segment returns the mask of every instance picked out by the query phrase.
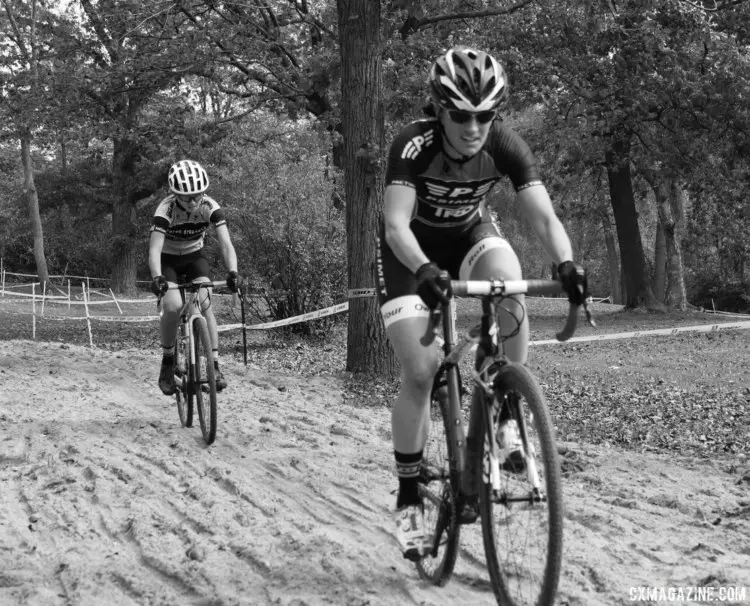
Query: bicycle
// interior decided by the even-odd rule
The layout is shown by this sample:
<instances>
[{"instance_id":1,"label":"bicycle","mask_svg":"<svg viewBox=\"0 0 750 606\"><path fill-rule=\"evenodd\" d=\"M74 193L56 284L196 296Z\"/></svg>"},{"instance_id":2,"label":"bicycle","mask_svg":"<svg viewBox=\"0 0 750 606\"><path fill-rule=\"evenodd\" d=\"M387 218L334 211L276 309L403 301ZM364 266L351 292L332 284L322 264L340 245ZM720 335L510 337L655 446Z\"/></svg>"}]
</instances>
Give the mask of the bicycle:
<instances>
[{"instance_id":1,"label":"bicycle","mask_svg":"<svg viewBox=\"0 0 750 606\"><path fill-rule=\"evenodd\" d=\"M207 322L202 313L199 294L202 289L226 286L226 281L195 282L181 283L169 286L168 290L179 289L183 304L179 314L178 334L175 343L174 361L176 390L174 394L181 425L185 427L192 427L193 421L194 407L197 407L202 436L208 446L215 441L217 425L217 396L213 352ZM244 327L244 298L238 293L241 301ZM160 296L157 305L161 303Z\"/></svg>"},{"instance_id":2,"label":"bicycle","mask_svg":"<svg viewBox=\"0 0 750 606\"><path fill-rule=\"evenodd\" d=\"M433 544L424 557L415 561L420 577L438 585L446 584L452 574L458 554L461 526L481 518L482 541L491 583L499 605L514 606L523 604L550 605L554 602L561 570L563 517L560 467L550 415L542 390L533 374L523 365L509 361L502 351L502 340L514 335L499 335L494 313L499 302L516 294L552 295L562 293L561 283L551 280L485 281L451 281L453 295L480 298L482 306L481 323L461 336L456 330L454 298L432 313L429 329L422 342L426 344L438 338L438 326L442 320L444 357L434 380L431 401L431 429L423 455L420 489L425 509L425 528ZM502 419L516 421L523 446L523 464L514 470L499 460L496 434ZM474 386L469 416L469 436L464 429L464 414L461 407L462 387L458 361L476 345L477 351L472 379ZM564 329L556 335L559 341L567 340L575 332L578 307L571 304ZM475 497L466 494L473 479L479 486ZM587 320L594 326L588 306L584 303Z\"/></svg>"}]
</instances>

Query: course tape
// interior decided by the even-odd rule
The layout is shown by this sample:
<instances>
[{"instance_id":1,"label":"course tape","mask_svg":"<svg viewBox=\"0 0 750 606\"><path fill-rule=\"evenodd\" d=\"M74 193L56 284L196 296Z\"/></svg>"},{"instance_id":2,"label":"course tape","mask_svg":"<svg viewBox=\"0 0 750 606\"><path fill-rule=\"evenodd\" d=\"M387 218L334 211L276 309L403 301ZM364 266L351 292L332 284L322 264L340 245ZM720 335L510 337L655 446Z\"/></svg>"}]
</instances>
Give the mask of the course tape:
<instances>
[{"instance_id":1,"label":"course tape","mask_svg":"<svg viewBox=\"0 0 750 606\"><path fill-rule=\"evenodd\" d=\"M729 329L750 329L750 321L744 321L742 322L730 322L718 324L706 325L699 325L683 327L650 330L619 333L600 334L575 337L563 342L558 341L555 339L536 341L528 343L532 345L565 344L576 342L584 342L644 337L655 335L672 335L684 332L712 332Z\"/></svg>"},{"instance_id":2,"label":"course tape","mask_svg":"<svg viewBox=\"0 0 750 606\"><path fill-rule=\"evenodd\" d=\"M274 328L321 318L345 311L349 310L349 302L344 302L331 307L293 317L271 322L253 325L246 325L245 328L253 330ZM244 326L241 324L235 324L219 326L218 331L220 332L242 328Z\"/></svg>"},{"instance_id":3,"label":"course tape","mask_svg":"<svg viewBox=\"0 0 750 606\"><path fill-rule=\"evenodd\" d=\"M46 320L55 320L59 321L72 320L89 320L109 322L120 322L133 323L150 322L159 320L160 316L103 316L91 315L87 317L85 316L58 316L46 314L40 317Z\"/></svg>"}]
</instances>

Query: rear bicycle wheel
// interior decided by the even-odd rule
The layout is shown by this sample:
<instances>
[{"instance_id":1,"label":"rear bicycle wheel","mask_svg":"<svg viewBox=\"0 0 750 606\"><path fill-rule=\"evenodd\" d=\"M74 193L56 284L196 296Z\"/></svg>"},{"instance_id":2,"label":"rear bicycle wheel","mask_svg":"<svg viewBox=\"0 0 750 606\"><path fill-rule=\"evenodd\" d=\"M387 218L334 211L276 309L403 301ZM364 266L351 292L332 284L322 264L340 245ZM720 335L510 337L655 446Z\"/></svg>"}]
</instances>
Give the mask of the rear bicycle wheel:
<instances>
[{"instance_id":1,"label":"rear bicycle wheel","mask_svg":"<svg viewBox=\"0 0 750 606\"><path fill-rule=\"evenodd\" d=\"M175 374L179 384L175 395L178 413L182 427L192 427L194 406L193 397L191 393L192 386L190 380L190 376L187 370L189 362L188 348L187 340L184 334L184 330L181 326L176 341L174 354Z\"/></svg>"},{"instance_id":2,"label":"rear bicycle wheel","mask_svg":"<svg viewBox=\"0 0 750 606\"><path fill-rule=\"evenodd\" d=\"M522 365L510 363L502 368L495 380L495 396L489 421L493 439L497 435L500 409L503 402L515 402L513 416L518 423L524 447L525 470L518 473L503 470L501 460L495 486L491 483L490 460L487 435L485 441L483 480L480 495L483 539L488 570L498 604L509 606L535 605L545 606L554 604L561 570L563 517L560 466L549 411L540 386L532 374Z\"/></svg>"},{"instance_id":3,"label":"rear bicycle wheel","mask_svg":"<svg viewBox=\"0 0 750 606\"><path fill-rule=\"evenodd\" d=\"M201 429L204 440L209 445L213 443L215 439L217 426L217 401L213 353L207 324L205 318L197 317L194 321L193 327L195 354L195 364L193 368L194 394L196 402Z\"/></svg>"},{"instance_id":4,"label":"rear bicycle wheel","mask_svg":"<svg viewBox=\"0 0 750 606\"><path fill-rule=\"evenodd\" d=\"M432 549L422 558L415 563L420 577L439 586L445 585L453 573L458 553L460 538L460 528L457 502L460 483L460 477L455 463L458 459L458 439L455 435L456 427L450 422L448 388L443 386L433 390L430 408L430 429L427 442L424 448L419 490L424 505L425 531L431 537ZM457 372L454 368L447 372Z\"/></svg>"}]
</instances>

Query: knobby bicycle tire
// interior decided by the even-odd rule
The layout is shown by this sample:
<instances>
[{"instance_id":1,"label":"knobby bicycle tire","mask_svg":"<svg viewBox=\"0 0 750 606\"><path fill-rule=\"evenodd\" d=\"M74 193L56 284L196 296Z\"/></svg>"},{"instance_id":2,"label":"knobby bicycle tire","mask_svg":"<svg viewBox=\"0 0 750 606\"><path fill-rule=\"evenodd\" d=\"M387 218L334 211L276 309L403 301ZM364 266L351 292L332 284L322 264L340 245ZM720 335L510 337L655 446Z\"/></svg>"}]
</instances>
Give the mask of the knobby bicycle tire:
<instances>
[{"instance_id":1,"label":"knobby bicycle tire","mask_svg":"<svg viewBox=\"0 0 750 606\"><path fill-rule=\"evenodd\" d=\"M184 330L181 326L175 344L174 359L175 373L179 379L180 383L175 395L179 418L182 426L187 428L192 427L193 419L194 401L194 397L191 392L193 386L190 379L191 375L188 371L189 359L187 348L187 341L184 336Z\"/></svg>"},{"instance_id":2,"label":"knobby bicycle tire","mask_svg":"<svg viewBox=\"0 0 750 606\"><path fill-rule=\"evenodd\" d=\"M193 370L194 390L202 434L205 442L209 445L213 443L215 439L217 426L217 401L213 353L206 319L198 316L194 321L193 328L195 355L195 365ZM204 386L208 389L204 393Z\"/></svg>"},{"instance_id":3,"label":"knobby bicycle tire","mask_svg":"<svg viewBox=\"0 0 750 606\"><path fill-rule=\"evenodd\" d=\"M509 393L517 399L528 439L524 446L529 456L533 453L540 476L542 493L547 500L538 500L531 486L526 472L516 473L501 470L501 489L493 494L488 478L489 454L485 451L483 480L480 492L480 507L483 539L488 570L498 604L506 606L520 606L525 605L548 606L554 603L561 572L563 515L560 467L551 418L542 390L532 373L522 365L510 363L502 368L495 380L495 399L501 403ZM492 424L492 435L496 436L499 414L486 421ZM525 496L529 497L527 501L520 500Z\"/></svg>"},{"instance_id":4,"label":"knobby bicycle tire","mask_svg":"<svg viewBox=\"0 0 750 606\"><path fill-rule=\"evenodd\" d=\"M457 502L460 485L460 471L458 466L460 442L462 438L456 435L458 430L452 421L449 409L450 404L447 385L433 390L430 408L430 429L424 451L420 483L420 491L425 509L425 533L432 537L432 550L415 563L420 577L436 585L441 586L448 582L453 572L459 551L460 533ZM454 373L454 385L458 386L458 373L456 368L452 368L447 370ZM460 400L456 407L460 415ZM454 397L460 397L457 388Z\"/></svg>"}]
</instances>

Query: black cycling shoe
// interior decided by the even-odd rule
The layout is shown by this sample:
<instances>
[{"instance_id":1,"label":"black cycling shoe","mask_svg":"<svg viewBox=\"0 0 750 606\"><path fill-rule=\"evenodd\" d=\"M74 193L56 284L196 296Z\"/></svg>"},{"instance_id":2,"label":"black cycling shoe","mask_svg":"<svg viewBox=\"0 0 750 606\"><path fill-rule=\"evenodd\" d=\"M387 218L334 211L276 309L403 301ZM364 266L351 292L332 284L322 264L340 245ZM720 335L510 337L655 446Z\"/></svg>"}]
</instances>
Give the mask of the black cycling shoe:
<instances>
[{"instance_id":1,"label":"black cycling shoe","mask_svg":"<svg viewBox=\"0 0 750 606\"><path fill-rule=\"evenodd\" d=\"M228 384L219 367L216 363L214 367L215 369L215 384L217 392L221 391L226 388Z\"/></svg>"},{"instance_id":2,"label":"black cycling shoe","mask_svg":"<svg viewBox=\"0 0 750 606\"><path fill-rule=\"evenodd\" d=\"M174 374L174 366L173 362L168 362L162 361L158 382L159 387L164 395L172 396L177 390Z\"/></svg>"}]
</instances>

